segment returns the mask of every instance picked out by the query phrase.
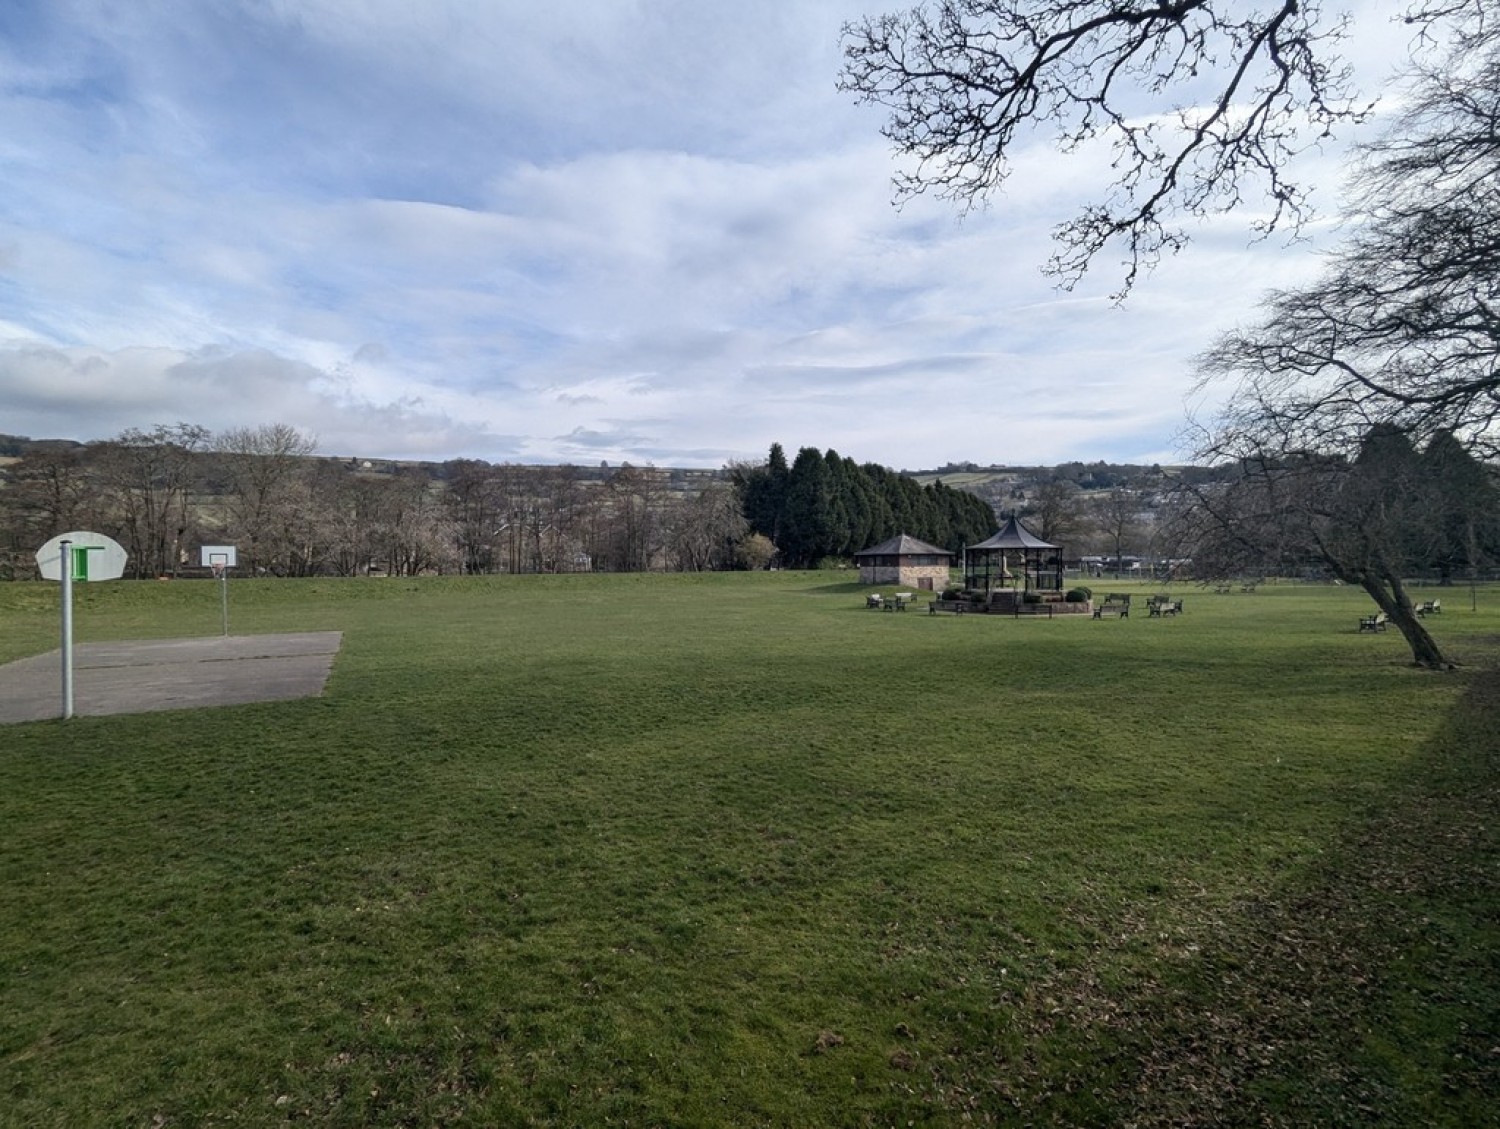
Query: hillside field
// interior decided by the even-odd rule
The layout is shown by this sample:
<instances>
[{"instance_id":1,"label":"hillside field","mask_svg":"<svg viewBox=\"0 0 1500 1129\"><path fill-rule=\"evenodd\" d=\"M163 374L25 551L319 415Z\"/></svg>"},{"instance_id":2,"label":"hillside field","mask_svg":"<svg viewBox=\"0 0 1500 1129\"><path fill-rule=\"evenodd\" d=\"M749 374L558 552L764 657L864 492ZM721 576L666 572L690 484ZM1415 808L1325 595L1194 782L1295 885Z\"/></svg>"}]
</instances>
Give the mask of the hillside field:
<instances>
[{"instance_id":1,"label":"hillside field","mask_svg":"<svg viewBox=\"0 0 1500 1129\"><path fill-rule=\"evenodd\" d=\"M776 572L230 582L230 621L235 632L342 630L345 643L322 699L0 727L0 1126L472 1126L1231 1125L1486 1126L1500 1122L1500 589L1445 589L1433 630L1463 667L1446 675L1414 671L1399 633L1357 633L1368 599L1350 589L1284 584L1221 596L1179 583L1186 614L1170 619L1013 619L870 611L845 573ZM75 621L79 641L216 634L219 590L209 581L81 585ZM0 662L56 646L56 587L0 583Z\"/></svg>"}]
</instances>

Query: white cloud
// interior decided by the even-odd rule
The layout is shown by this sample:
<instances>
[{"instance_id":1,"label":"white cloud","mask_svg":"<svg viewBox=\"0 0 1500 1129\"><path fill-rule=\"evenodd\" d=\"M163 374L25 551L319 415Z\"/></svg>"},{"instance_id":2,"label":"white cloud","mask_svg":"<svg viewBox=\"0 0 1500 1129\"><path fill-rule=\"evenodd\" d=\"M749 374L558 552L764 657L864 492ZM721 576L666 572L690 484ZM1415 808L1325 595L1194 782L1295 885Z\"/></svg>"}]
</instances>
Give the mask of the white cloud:
<instances>
[{"instance_id":1,"label":"white cloud","mask_svg":"<svg viewBox=\"0 0 1500 1129\"><path fill-rule=\"evenodd\" d=\"M1017 177L991 205L962 219L949 204L924 198L891 208L891 156L878 136L879 115L836 92L839 24L872 9L860 0L705 5L692 0L597 0L562 6L372 0L273 0L206 6L15 0L21 13L1 45L0 154L11 180L0 204L0 281L8 302L0 333L0 414L7 432L89 439L182 419L215 429L282 421L316 434L330 454L712 464L762 454L769 444L832 446L855 458L911 467L959 459L1046 462L1077 458L1166 457L1189 385L1188 360L1219 329L1248 316L1262 287L1306 276L1316 260L1274 242L1247 247L1244 216L1201 227L1195 245L1143 283L1123 310L1106 301L1118 278L1107 270L1064 295L1039 276L1051 226L1069 215L1082 190L1080 164L1041 144L1017 157ZM1371 67L1390 32L1376 28L1357 45ZM1331 154L1315 175L1337 182Z\"/></svg>"}]
</instances>

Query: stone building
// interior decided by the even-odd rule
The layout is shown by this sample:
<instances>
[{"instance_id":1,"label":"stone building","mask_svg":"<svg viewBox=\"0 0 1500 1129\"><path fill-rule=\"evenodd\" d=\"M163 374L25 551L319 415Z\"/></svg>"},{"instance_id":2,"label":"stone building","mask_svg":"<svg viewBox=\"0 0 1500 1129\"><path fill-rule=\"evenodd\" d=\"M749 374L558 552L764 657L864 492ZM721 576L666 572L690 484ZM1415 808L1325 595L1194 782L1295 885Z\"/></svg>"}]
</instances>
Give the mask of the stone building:
<instances>
[{"instance_id":1,"label":"stone building","mask_svg":"<svg viewBox=\"0 0 1500 1129\"><path fill-rule=\"evenodd\" d=\"M860 583L874 585L896 585L923 590L940 590L948 586L952 553L903 534L853 555L860 571Z\"/></svg>"}]
</instances>

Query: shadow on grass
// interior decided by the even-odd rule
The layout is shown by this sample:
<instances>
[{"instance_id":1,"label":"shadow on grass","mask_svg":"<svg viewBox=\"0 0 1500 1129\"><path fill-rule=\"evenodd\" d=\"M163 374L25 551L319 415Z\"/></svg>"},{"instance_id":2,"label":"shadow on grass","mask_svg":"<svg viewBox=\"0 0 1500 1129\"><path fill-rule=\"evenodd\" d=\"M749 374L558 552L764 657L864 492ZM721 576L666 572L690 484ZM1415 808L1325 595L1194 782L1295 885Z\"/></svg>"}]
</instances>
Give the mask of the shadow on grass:
<instances>
[{"instance_id":1,"label":"shadow on grass","mask_svg":"<svg viewBox=\"0 0 1500 1129\"><path fill-rule=\"evenodd\" d=\"M863 584L856 580L832 584L828 584L805 588L800 590L803 594L814 595L862 594L876 590L880 586ZM898 586L886 585L885 588L893 588Z\"/></svg>"},{"instance_id":2,"label":"shadow on grass","mask_svg":"<svg viewBox=\"0 0 1500 1129\"><path fill-rule=\"evenodd\" d=\"M1104 999L1096 988L1065 1002L1063 1026L1101 1038L1114 1065L1132 1064L1111 1081L1110 1107L1122 1125L1500 1126L1500 881L1500 670L1476 675L1467 693L1404 781L1370 817L1294 883L1198 923L1194 945L1162 937L1154 977ZM1096 1064L1081 1068L1083 1085L1099 1083Z\"/></svg>"}]
</instances>

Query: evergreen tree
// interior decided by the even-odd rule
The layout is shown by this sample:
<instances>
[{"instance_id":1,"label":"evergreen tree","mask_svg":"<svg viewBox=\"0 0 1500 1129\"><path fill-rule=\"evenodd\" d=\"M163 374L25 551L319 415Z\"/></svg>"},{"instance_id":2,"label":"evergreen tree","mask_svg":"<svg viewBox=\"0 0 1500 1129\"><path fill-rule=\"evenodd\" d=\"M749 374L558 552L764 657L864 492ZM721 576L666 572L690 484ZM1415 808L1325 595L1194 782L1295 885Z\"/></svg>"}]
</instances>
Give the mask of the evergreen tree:
<instances>
[{"instance_id":1,"label":"evergreen tree","mask_svg":"<svg viewBox=\"0 0 1500 1129\"><path fill-rule=\"evenodd\" d=\"M853 553L881 542L893 534L883 533L878 495L868 477L852 459L844 458L843 463L844 481L849 485L850 495L847 504L850 522L850 542Z\"/></svg>"},{"instance_id":2,"label":"evergreen tree","mask_svg":"<svg viewBox=\"0 0 1500 1129\"><path fill-rule=\"evenodd\" d=\"M772 443L765 465L736 465L731 468L731 480L739 497L742 512L752 531L779 545L789 471L783 449L779 443Z\"/></svg>"},{"instance_id":3,"label":"evergreen tree","mask_svg":"<svg viewBox=\"0 0 1500 1129\"><path fill-rule=\"evenodd\" d=\"M774 538L789 567L809 567L826 557L847 557L903 533L955 552L992 534L997 526L991 506L976 495L951 489L939 481L925 488L909 477L874 463L860 465L831 449L820 455L815 448L802 448L789 470L780 444L775 444L765 465L733 467L730 473L751 531Z\"/></svg>"},{"instance_id":4,"label":"evergreen tree","mask_svg":"<svg viewBox=\"0 0 1500 1129\"><path fill-rule=\"evenodd\" d=\"M1474 570L1500 556L1500 491L1493 470L1478 460L1450 431L1441 431L1430 440L1421 458L1425 479L1435 491L1427 532L1430 537L1429 564L1438 570L1443 584L1450 584L1455 573L1473 575Z\"/></svg>"},{"instance_id":5,"label":"evergreen tree","mask_svg":"<svg viewBox=\"0 0 1500 1129\"><path fill-rule=\"evenodd\" d=\"M835 538L833 494L833 484L827 462L816 448L807 447L800 450L788 475L779 547L791 567L811 567L830 552Z\"/></svg>"},{"instance_id":6,"label":"evergreen tree","mask_svg":"<svg viewBox=\"0 0 1500 1129\"><path fill-rule=\"evenodd\" d=\"M827 555L843 557L852 555L864 546L855 542L856 534L853 517L855 486L845 475L843 461L831 447L824 456L829 476L829 535Z\"/></svg>"}]
</instances>

